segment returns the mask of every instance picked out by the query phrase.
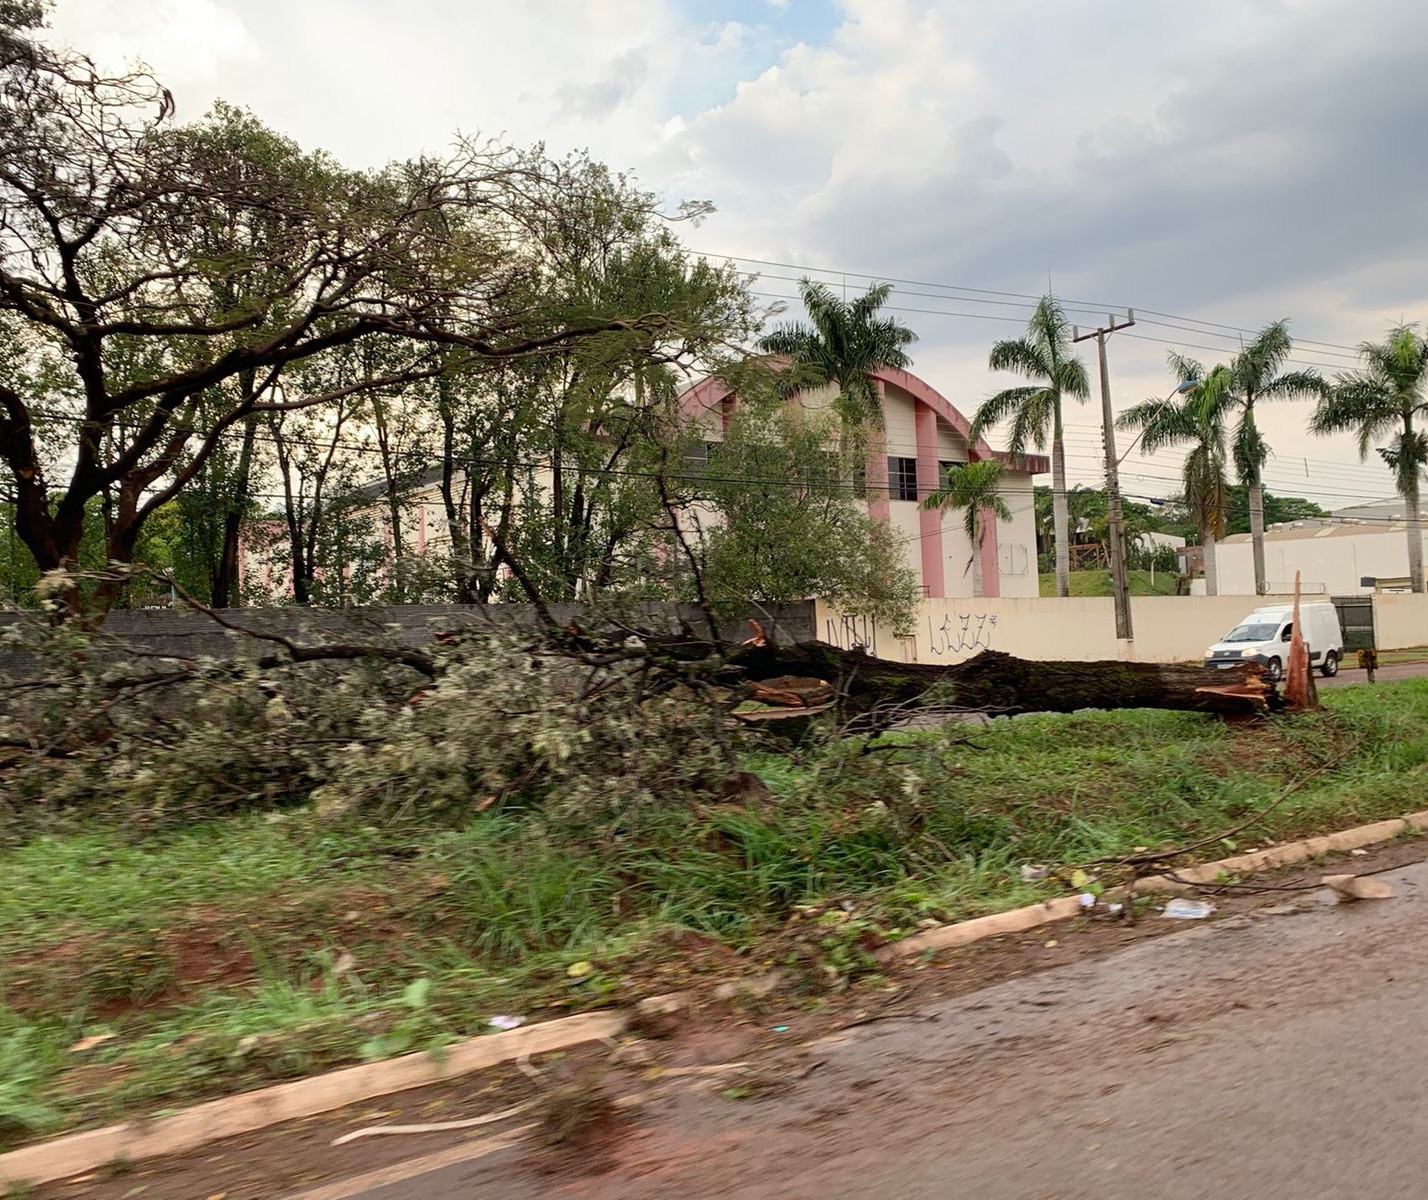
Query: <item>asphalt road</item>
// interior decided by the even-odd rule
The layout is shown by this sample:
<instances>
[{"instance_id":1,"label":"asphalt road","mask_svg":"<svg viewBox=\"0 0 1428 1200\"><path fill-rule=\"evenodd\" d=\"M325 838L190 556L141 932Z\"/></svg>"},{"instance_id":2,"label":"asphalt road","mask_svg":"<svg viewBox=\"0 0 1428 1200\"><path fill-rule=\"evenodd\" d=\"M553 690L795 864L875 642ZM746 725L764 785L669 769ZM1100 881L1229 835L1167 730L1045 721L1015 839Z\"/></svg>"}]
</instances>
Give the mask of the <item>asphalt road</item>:
<instances>
[{"instance_id":1,"label":"asphalt road","mask_svg":"<svg viewBox=\"0 0 1428 1200\"><path fill-rule=\"evenodd\" d=\"M1428 662L1412 662L1414 663L1385 664L1377 668L1376 679L1379 683L1428 676ZM1346 685L1367 682L1366 672L1361 669L1344 666L1335 678L1326 680L1322 675L1316 675L1316 682L1322 686Z\"/></svg>"},{"instance_id":2,"label":"asphalt road","mask_svg":"<svg viewBox=\"0 0 1428 1200\"><path fill-rule=\"evenodd\" d=\"M847 1198L1022 1200L1312 1200L1353 1196L1416 1198L1428 1192L1428 863L1383 875L1397 891L1395 899L1336 907L1323 892L1289 893L1279 905L996 986L898 1020L863 1026L772 1065L789 1089L765 1099L727 1099L716 1081L700 1080L662 1100L589 1162L544 1168L527 1143L359 1194L366 1200L500 1200L544 1196L605 1200L664 1197Z\"/></svg>"}]
</instances>

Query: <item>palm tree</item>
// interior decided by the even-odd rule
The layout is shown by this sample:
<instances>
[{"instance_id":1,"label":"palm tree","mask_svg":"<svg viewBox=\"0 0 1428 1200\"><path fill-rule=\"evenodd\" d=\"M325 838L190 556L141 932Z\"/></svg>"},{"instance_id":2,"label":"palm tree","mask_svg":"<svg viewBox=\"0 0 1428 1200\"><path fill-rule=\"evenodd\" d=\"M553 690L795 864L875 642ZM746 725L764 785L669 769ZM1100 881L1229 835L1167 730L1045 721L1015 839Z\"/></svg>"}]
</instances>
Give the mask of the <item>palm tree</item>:
<instances>
[{"instance_id":1,"label":"palm tree","mask_svg":"<svg viewBox=\"0 0 1428 1200\"><path fill-rule=\"evenodd\" d=\"M1321 398L1325 392L1324 382L1315 371L1280 372L1292 349L1287 320L1281 320L1267 325L1233 359L1230 366L1230 387L1224 398L1228 413L1238 411L1239 419L1233 435L1232 457L1238 479L1247 488L1256 592L1263 595L1266 589L1264 550L1264 505L1263 470L1269 455L1269 448L1258 430L1255 418L1256 399L1288 399Z\"/></svg>"},{"instance_id":2,"label":"palm tree","mask_svg":"<svg viewBox=\"0 0 1428 1200\"><path fill-rule=\"evenodd\" d=\"M852 301L841 300L830 288L805 277L799 283L800 295L812 325L784 324L761 339L760 348L768 353L786 355L791 361L790 383L793 387L832 384L839 390L832 404L839 419L844 450L862 442L864 429L883 427L883 414L873 372L882 367L905 368L912 363L904 348L917 340L914 332L891 317L878 315L893 290L889 283L876 284Z\"/></svg>"},{"instance_id":3,"label":"palm tree","mask_svg":"<svg viewBox=\"0 0 1428 1200\"><path fill-rule=\"evenodd\" d=\"M1013 372L1033 381L1030 385L1008 388L988 398L979 407L968 435L975 442L990 428L1009 419L1011 423L1007 447L1013 455L1023 455L1029 447L1044 448L1050 435L1053 483L1052 496L1057 596L1069 596L1069 526L1063 433L1062 396L1083 400L1089 396L1089 381L1084 363L1071 352L1070 328L1060 303L1049 293L1040 299L1028 324L1026 337L996 342L989 355L989 369Z\"/></svg>"},{"instance_id":4,"label":"palm tree","mask_svg":"<svg viewBox=\"0 0 1428 1200\"><path fill-rule=\"evenodd\" d=\"M1199 532L1203 549L1206 590L1209 595L1218 595L1216 540L1224 535L1228 518L1227 441L1227 416L1234 408L1232 368L1220 364L1207 373L1200 363L1172 352L1168 360L1180 386L1169 398L1152 398L1125 411L1116 423L1122 429L1140 429L1143 448L1148 454L1169 445L1190 444L1183 468L1185 501Z\"/></svg>"},{"instance_id":5,"label":"palm tree","mask_svg":"<svg viewBox=\"0 0 1428 1200\"><path fill-rule=\"evenodd\" d=\"M1413 592L1425 591L1420 498L1420 485L1428 459L1428 437L1421 426L1428 424L1428 343L1413 324L1393 328L1383 343L1364 342L1358 347L1365 366L1359 371L1341 375L1321 401L1310 426L1317 433L1355 432L1362 460L1374 442L1391 435L1390 445L1377 450L1394 473L1397 491L1406 503L1409 572Z\"/></svg>"},{"instance_id":6,"label":"palm tree","mask_svg":"<svg viewBox=\"0 0 1428 1200\"><path fill-rule=\"evenodd\" d=\"M987 532L987 519L1009 521L1014 517L1001 495L1005 471L1004 463L996 459L983 459L950 468L946 473L940 487L924 499L921 507L931 510L962 510L964 514L964 529L972 549L967 568L972 571L973 595L978 598L984 593L979 567L980 552Z\"/></svg>"}]
</instances>

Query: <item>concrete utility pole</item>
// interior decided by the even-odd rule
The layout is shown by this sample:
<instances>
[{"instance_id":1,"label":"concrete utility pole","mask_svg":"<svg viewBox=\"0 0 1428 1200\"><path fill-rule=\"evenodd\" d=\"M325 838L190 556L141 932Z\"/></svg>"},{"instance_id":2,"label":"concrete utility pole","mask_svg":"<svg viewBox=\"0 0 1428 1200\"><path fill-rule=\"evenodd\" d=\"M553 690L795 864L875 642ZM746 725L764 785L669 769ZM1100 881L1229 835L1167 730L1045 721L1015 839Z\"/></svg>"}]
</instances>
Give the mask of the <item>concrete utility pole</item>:
<instances>
[{"instance_id":1,"label":"concrete utility pole","mask_svg":"<svg viewBox=\"0 0 1428 1200\"><path fill-rule=\"evenodd\" d=\"M1133 636L1123 523L1123 518L1114 435L1114 417L1110 394L1106 348L1106 339L1115 332L1135 325L1133 310L1128 310L1126 320L1118 323L1113 316L1108 316L1108 325L1081 335L1078 327L1073 327L1073 341L1078 342L1095 338L1098 350L1108 511L1108 527L1117 639L1125 643L1127 658L1133 658Z\"/></svg>"}]
</instances>

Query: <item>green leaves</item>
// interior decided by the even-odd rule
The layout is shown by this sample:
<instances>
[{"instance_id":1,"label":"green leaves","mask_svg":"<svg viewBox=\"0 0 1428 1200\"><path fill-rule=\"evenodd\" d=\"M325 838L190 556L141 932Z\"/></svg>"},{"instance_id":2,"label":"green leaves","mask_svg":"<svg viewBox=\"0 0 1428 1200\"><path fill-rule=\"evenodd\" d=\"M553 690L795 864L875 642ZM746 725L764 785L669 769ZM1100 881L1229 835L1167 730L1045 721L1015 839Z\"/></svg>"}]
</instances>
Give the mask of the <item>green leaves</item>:
<instances>
[{"instance_id":1,"label":"green leaves","mask_svg":"<svg viewBox=\"0 0 1428 1200\"><path fill-rule=\"evenodd\" d=\"M780 408L769 411L748 408L735 419L722 443L712 448L704 492L721 520L705 534L706 584L717 606L740 611L750 600L781 601L821 595L850 612L866 613L899 628L908 620L917 596L916 579L902 561L900 545L888 524L871 521L852 481L854 463L836 448L839 434L831 422Z\"/></svg>"},{"instance_id":2,"label":"green leaves","mask_svg":"<svg viewBox=\"0 0 1428 1200\"><path fill-rule=\"evenodd\" d=\"M835 383L840 391L834 405L848 431L864 427L881 428L883 417L870 373L881 367L906 368L912 364L905 348L917 340L912 330L890 317L877 316L891 295L891 284L875 284L851 302L840 298L826 285L804 278L800 283L800 294L811 324L784 324L760 340L760 350L789 357L794 375L803 377L801 385Z\"/></svg>"}]
</instances>

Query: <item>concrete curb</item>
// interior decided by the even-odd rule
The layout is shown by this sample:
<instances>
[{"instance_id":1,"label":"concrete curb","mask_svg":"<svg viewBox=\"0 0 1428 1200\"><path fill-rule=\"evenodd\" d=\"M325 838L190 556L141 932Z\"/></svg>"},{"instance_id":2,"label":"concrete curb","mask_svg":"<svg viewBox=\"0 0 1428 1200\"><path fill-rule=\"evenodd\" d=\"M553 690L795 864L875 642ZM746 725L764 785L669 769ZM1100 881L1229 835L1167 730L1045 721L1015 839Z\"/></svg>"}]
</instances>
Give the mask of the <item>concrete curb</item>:
<instances>
[{"instance_id":1,"label":"concrete curb","mask_svg":"<svg viewBox=\"0 0 1428 1200\"><path fill-rule=\"evenodd\" d=\"M88 1172L112 1163L180 1153L219 1140L290 1120L313 1116L372 1098L451 1079L532 1054L546 1053L618 1035L627 1027L634 1009L591 1012L471 1039L447 1048L442 1055L420 1052L206 1102L166 1116L129 1122L64 1136L0 1155L0 1184L41 1184Z\"/></svg>"},{"instance_id":2,"label":"concrete curb","mask_svg":"<svg viewBox=\"0 0 1428 1200\"><path fill-rule=\"evenodd\" d=\"M684 1007L685 999L679 994L648 998L634 1008L592 1012L471 1039L447 1048L441 1056L420 1052L211 1101L169 1115L70 1134L0 1155L0 1184L43 1184L101 1168L110 1163L181 1153L218 1140L287 1121L318 1115L372 1098L459 1077L531 1054L548 1053L621 1034L637 1013L658 1016ZM1182 890L1187 884L1212 882L1222 874L1240 874L1294 864L1324 853L1349 851L1388 840L1410 831L1428 831L1428 810L1409 815L1177 871L1177 881L1162 875L1137 880L1136 893ZM879 949L878 958L887 961L953 948L1071 918L1085 911L1078 896L1068 896L1005 912L927 930Z\"/></svg>"},{"instance_id":3,"label":"concrete curb","mask_svg":"<svg viewBox=\"0 0 1428 1200\"><path fill-rule=\"evenodd\" d=\"M1223 875L1238 875L1295 864L1325 853L1345 852L1390 840L1407 832L1428 831L1428 809L1405 816L1178 870L1174 879L1165 875L1147 876L1136 881L1135 894L1180 891L1190 885L1211 883ZM931 951L948 949L1074 917L1086 911L1078 896L1068 896L984 917L941 926L900 940L878 949L877 959L887 962ZM1124 888L1106 892L1102 900L1124 900Z\"/></svg>"}]
</instances>

